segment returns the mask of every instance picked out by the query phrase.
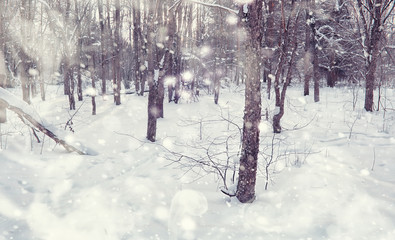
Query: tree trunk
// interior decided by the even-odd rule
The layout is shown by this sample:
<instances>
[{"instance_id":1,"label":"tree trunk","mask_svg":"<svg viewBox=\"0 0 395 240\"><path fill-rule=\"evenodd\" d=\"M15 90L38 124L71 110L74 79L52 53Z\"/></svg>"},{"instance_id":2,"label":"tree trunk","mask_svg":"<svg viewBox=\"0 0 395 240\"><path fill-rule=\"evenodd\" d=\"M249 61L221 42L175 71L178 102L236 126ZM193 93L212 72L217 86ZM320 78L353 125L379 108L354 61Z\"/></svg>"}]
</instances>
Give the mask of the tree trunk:
<instances>
[{"instance_id":1,"label":"tree trunk","mask_svg":"<svg viewBox=\"0 0 395 240\"><path fill-rule=\"evenodd\" d=\"M174 66L174 73L176 77L175 88L174 97L174 101L177 105L181 96L181 86L182 88L181 79L181 60L182 62L181 55L181 36L182 27L181 29L182 23L182 17L183 9L184 8L180 7L177 11L177 28L178 26L177 32L175 36L176 40L175 41L175 50L173 68Z\"/></svg>"},{"instance_id":2,"label":"tree trunk","mask_svg":"<svg viewBox=\"0 0 395 240\"><path fill-rule=\"evenodd\" d=\"M99 15L100 31L100 37L101 41L100 48L100 54L101 58L100 62L101 68L100 73L100 77L102 82L101 91L102 95L106 95L106 76L105 72L106 54L106 45L105 26L105 21L103 11L103 2L102 0L98 0L98 11Z\"/></svg>"},{"instance_id":3,"label":"tree trunk","mask_svg":"<svg viewBox=\"0 0 395 240\"><path fill-rule=\"evenodd\" d=\"M273 116L273 132L276 133L281 133L282 130L280 122L285 112L285 109L284 109L286 93L287 89L290 84L292 77L292 69L293 67L296 54L298 45L297 44L296 34L298 18L299 15L297 15L294 21L295 23L294 24L293 31L291 35L287 32L285 38L284 42L286 41L288 42L283 44L287 44L292 45L292 51L289 62L288 63L287 70L287 74L285 78L281 92L281 96L278 87L276 90L276 106L278 109L278 113ZM281 54L285 54L286 53L285 49L287 49L287 47L285 47ZM278 86L278 81L280 80L276 78L276 86ZM277 94L279 95L277 98ZM283 63L281 66L282 67Z\"/></svg>"},{"instance_id":4,"label":"tree trunk","mask_svg":"<svg viewBox=\"0 0 395 240\"><path fill-rule=\"evenodd\" d=\"M259 73L259 59L256 53L256 49L251 46L249 46L247 50L247 63L246 67L248 72L245 82L246 86L245 93L245 106L244 115L243 132L242 155L240 160L239 177L237 191L236 195L240 202L246 203L247 202L252 202L255 198L255 191L256 175L259 147L259 126L261 118L261 99Z\"/></svg>"},{"instance_id":5,"label":"tree trunk","mask_svg":"<svg viewBox=\"0 0 395 240\"><path fill-rule=\"evenodd\" d=\"M29 65L27 57L25 54L22 54L21 62L19 68L19 75L21 83L22 92L22 96L24 101L30 104L30 84L28 75ZM23 51L22 49L19 51Z\"/></svg>"},{"instance_id":6,"label":"tree trunk","mask_svg":"<svg viewBox=\"0 0 395 240\"><path fill-rule=\"evenodd\" d=\"M67 74L68 74L69 62L66 58L62 64L63 78L64 95L67 95L67 97L70 93L70 79Z\"/></svg>"},{"instance_id":7,"label":"tree trunk","mask_svg":"<svg viewBox=\"0 0 395 240\"><path fill-rule=\"evenodd\" d=\"M278 1L270 0L268 3L268 12L266 24L265 42L267 47L270 48L274 48L275 46L276 41L275 20L275 16L276 2ZM264 71L263 75L264 79L267 83L267 98L270 99L271 97L272 80L273 72L272 74L273 68L273 57L267 57L265 61L264 62Z\"/></svg>"},{"instance_id":8,"label":"tree trunk","mask_svg":"<svg viewBox=\"0 0 395 240\"><path fill-rule=\"evenodd\" d=\"M83 99L82 86L82 82L81 67L79 66L77 66L77 93L78 101L82 101Z\"/></svg>"},{"instance_id":9,"label":"tree trunk","mask_svg":"<svg viewBox=\"0 0 395 240\"><path fill-rule=\"evenodd\" d=\"M315 15L312 15L311 18L310 25L312 33L312 38L311 42L312 46L311 45L312 50L313 64L314 94L314 99L315 103L320 101L320 96L319 92L320 88L320 83L319 64L319 60L318 58L317 47L316 32ZM315 0L313 0L312 4L314 11L315 9Z\"/></svg>"},{"instance_id":10,"label":"tree trunk","mask_svg":"<svg viewBox=\"0 0 395 240\"><path fill-rule=\"evenodd\" d=\"M70 110L76 110L75 103L75 99L74 94L75 88L74 73L74 69L71 67L67 66L67 70L66 77L68 80L67 80L70 84L70 88L68 96L69 98L69 102Z\"/></svg>"},{"instance_id":11,"label":"tree trunk","mask_svg":"<svg viewBox=\"0 0 395 240\"><path fill-rule=\"evenodd\" d=\"M382 16L383 12L381 12L382 4L382 0L377 0L374 6L370 9L374 12L371 12L373 20L373 26L371 27L370 38L366 38L370 40L367 48L368 56L367 63L367 67L365 93L365 102L364 107L366 111L373 111L374 105L374 96L375 80L375 76L377 64L377 60L379 56L379 47L381 36L381 32Z\"/></svg>"},{"instance_id":12,"label":"tree trunk","mask_svg":"<svg viewBox=\"0 0 395 240\"><path fill-rule=\"evenodd\" d=\"M122 82L121 75L121 68L120 64L121 52L121 40L120 36L121 28L120 10L121 10L120 0L115 0L115 25L114 38L115 42L114 51L114 59L113 70L114 80L113 78L114 84L114 101L116 105L120 105L121 103L121 80Z\"/></svg>"},{"instance_id":13,"label":"tree trunk","mask_svg":"<svg viewBox=\"0 0 395 240\"><path fill-rule=\"evenodd\" d=\"M246 67L247 75L245 82L245 104L243 130L243 134L242 149L239 170L239 180L238 180L236 196L239 201L243 203L253 202L255 198L255 190L257 166L259 149L259 126L261 118L261 94L260 69L259 65L260 59L259 53L263 34L262 33L262 16L263 0L257 0L252 3L248 4L248 11L246 14L243 10L243 5L239 11L240 17L249 35L250 39L247 45L246 55L247 55Z\"/></svg>"},{"instance_id":14,"label":"tree trunk","mask_svg":"<svg viewBox=\"0 0 395 240\"><path fill-rule=\"evenodd\" d=\"M158 87L157 92L157 96L156 107L158 112L157 117L160 118L164 118L164 105L163 107L164 99L164 95L165 91L164 84L164 74L163 69L160 69L159 72Z\"/></svg>"},{"instance_id":15,"label":"tree trunk","mask_svg":"<svg viewBox=\"0 0 395 240\"><path fill-rule=\"evenodd\" d=\"M84 37L80 34L82 34L81 23L79 6L77 1L75 1L75 12L76 10L75 17L75 22L77 30L77 43L76 64L75 64L77 72L77 93L78 101L82 101L83 100L82 87L81 65L82 53L82 44L83 46L82 37Z\"/></svg>"},{"instance_id":16,"label":"tree trunk","mask_svg":"<svg viewBox=\"0 0 395 240\"><path fill-rule=\"evenodd\" d=\"M88 68L90 72L91 77L91 81L92 89L94 90L94 94L93 92L91 98L92 108L92 115L96 115L96 102L95 98L96 94L96 83L95 83L97 75L96 72L94 64L95 60L95 57L94 52L92 55L91 62L88 67Z\"/></svg>"},{"instance_id":17,"label":"tree trunk","mask_svg":"<svg viewBox=\"0 0 395 240\"><path fill-rule=\"evenodd\" d=\"M141 73L141 69L140 71L141 66L142 66L140 53L141 53L140 47L141 35L141 27L140 25L141 21L140 4L140 0L136 0L133 9L133 43L135 66L135 79L134 83L135 87L135 90L138 95L140 95Z\"/></svg>"},{"instance_id":18,"label":"tree trunk","mask_svg":"<svg viewBox=\"0 0 395 240\"><path fill-rule=\"evenodd\" d=\"M158 88L158 78L159 73L155 73L155 57L156 53L155 38L154 34L147 34L147 49L148 65L147 78L149 87L148 104L148 112L147 135L147 139L152 142L156 142L156 129L158 114L157 104ZM148 16L147 23L148 33L153 33L155 29L154 22L156 19L154 16L154 10L150 7L148 11ZM149 2L150 6L155 6L155 0L150 0Z\"/></svg>"},{"instance_id":19,"label":"tree trunk","mask_svg":"<svg viewBox=\"0 0 395 240\"><path fill-rule=\"evenodd\" d=\"M149 71L148 72L148 82L149 86L148 105L148 114L147 135L147 139L152 142L156 142L156 135L157 121L158 113L156 104L157 88L156 84L154 82L154 74Z\"/></svg>"},{"instance_id":20,"label":"tree trunk","mask_svg":"<svg viewBox=\"0 0 395 240\"><path fill-rule=\"evenodd\" d=\"M312 60L311 60L313 52L313 48L312 50L313 45L312 41L314 41L314 37L312 34L311 27L309 24L305 24L305 46L304 51L305 49L304 62L304 96L306 96L310 94L310 80L312 76ZM310 24L312 20L312 16L310 13L310 0L305 0L306 5L306 9L305 13L306 17L306 22L310 22Z\"/></svg>"},{"instance_id":21,"label":"tree trunk","mask_svg":"<svg viewBox=\"0 0 395 240\"><path fill-rule=\"evenodd\" d=\"M218 43L217 41L217 50L218 48L216 55L215 53L214 67L214 71L213 75L214 79L214 103L217 104L218 104L219 97L220 91L220 77L218 73L219 72L218 69L217 59L219 59L219 55L218 51L220 51L219 41Z\"/></svg>"}]
</instances>

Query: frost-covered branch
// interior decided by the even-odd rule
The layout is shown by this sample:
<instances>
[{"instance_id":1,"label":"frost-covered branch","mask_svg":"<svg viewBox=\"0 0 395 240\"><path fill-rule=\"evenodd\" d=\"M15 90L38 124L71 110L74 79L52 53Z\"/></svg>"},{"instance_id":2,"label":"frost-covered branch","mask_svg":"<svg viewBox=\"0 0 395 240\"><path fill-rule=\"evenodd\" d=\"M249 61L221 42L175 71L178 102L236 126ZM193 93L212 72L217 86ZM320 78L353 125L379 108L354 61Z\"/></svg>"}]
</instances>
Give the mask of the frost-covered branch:
<instances>
[{"instance_id":1,"label":"frost-covered branch","mask_svg":"<svg viewBox=\"0 0 395 240\"><path fill-rule=\"evenodd\" d=\"M198 4L209 7L217 8L228 11L229 12L233 14L238 14L238 10L233 9L226 7L222 5L212 3L208 3L196 0L185 0L189 2Z\"/></svg>"},{"instance_id":2,"label":"frost-covered branch","mask_svg":"<svg viewBox=\"0 0 395 240\"><path fill-rule=\"evenodd\" d=\"M87 153L80 150L70 145L65 141L57 136L55 133L39 122L33 117L30 110L30 106L21 100L18 99L13 95L6 90L0 87L0 103L5 104L6 108L16 113L19 117L24 123L24 124L29 125L28 122L33 126L52 139L57 143L63 146L67 151L71 152L75 152L81 155L86 155Z\"/></svg>"}]
</instances>

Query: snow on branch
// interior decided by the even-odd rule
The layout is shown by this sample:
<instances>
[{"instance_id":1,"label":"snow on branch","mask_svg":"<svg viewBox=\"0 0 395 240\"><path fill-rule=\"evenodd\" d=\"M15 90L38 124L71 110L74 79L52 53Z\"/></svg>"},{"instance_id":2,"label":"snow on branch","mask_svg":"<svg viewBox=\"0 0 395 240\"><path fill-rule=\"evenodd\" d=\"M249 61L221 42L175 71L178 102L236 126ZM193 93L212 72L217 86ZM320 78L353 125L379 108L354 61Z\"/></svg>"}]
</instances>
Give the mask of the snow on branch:
<instances>
[{"instance_id":1,"label":"snow on branch","mask_svg":"<svg viewBox=\"0 0 395 240\"><path fill-rule=\"evenodd\" d=\"M233 9L226 7L222 5L212 3L208 3L196 0L185 0L189 2L198 4L209 7L217 8L228 11L229 12L233 14L238 14L238 10Z\"/></svg>"},{"instance_id":2,"label":"snow on branch","mask_svg":"<svg viewBox=\"0 0 395 240\"><path fill-rule=\"evenodd\" d=\"M6 106L6 108L12 111L17 114L22 121L28 126L28 122L40 131L52 139L57 143L63 146L67 151L71 152L75 152L81 155L86 155L87 153L80 150L70 145L65 141L61 139L52 131L48 127L36 120L37 118L35 112L30 105L21 100L8 91L3 88L0 88L0 103Z\"/></svg>"}]
</instances>

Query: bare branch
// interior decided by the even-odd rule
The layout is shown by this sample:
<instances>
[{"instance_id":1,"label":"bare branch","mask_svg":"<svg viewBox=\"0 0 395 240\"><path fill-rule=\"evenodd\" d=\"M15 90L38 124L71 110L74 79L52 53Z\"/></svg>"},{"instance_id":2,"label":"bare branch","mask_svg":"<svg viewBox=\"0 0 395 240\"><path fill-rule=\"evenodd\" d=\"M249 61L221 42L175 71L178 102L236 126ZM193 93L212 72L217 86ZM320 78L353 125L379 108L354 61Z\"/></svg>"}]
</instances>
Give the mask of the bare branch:
<instances>
[{"instance_id":1,"label":"bare branch","mask_svg":"<svg viewBox=\"0 0 395 240\"><path fill-rule=\"evenodd\" d=\"M196 4L204 5L202 6L204 6L216 8L224 10L229 12L230 13L238 15L238 10L233 9L217 4L210 3L206 3L201 1L195 0L185 0Z\"/></svg>"}]
</instances>

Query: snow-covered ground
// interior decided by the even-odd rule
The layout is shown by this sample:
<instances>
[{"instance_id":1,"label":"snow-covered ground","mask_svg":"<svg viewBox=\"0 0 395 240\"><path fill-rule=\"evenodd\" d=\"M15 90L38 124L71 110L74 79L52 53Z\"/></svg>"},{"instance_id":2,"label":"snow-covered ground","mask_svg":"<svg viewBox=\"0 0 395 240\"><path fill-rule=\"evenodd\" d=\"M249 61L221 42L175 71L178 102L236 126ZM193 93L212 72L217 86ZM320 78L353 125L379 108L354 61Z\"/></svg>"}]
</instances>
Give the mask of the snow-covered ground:
<instances>
[{"instance_id":1,"label":"snow-covered ground","mask_svg":"<svg viewBox=\"0 0 395 240\"><path fill-rule=\"evenodd\" d=\"M363 111L363 93L361 89L353 111L353 90L347 88L321 89L321 102L314 104L312 96L302 97L302 88L294 87L289 89L286 112L282 122L284 133L274 136L263 112L261 128L261 157L256 190L257 198L253 204L242 204L220 192L224 184L212 171L216 161L225 161L228 155L230 167L236 162L239 139L237 126L242 127L243 91L223 89L219 106L215 105L211 96L202 96L199 102L165 103L165 118L158 120L158 142L154 144L145 141L147 98L123 94L121 106L114 106L112 98L97 97L98 112L96 116L91 115L90 99L77 103L78 112L73 117L72 130L64 125L75 112L69 112L67 100L61 93L61 89L53 89L46 102L34 99L33 106L40 117L58 129L70 144L79 147L88 146L92 155L82 156L68 152L48 138L38 133L44 144L38 143L18 117L10 112L8 122L1 125L0 176L0 240L79 240L198 239L340 239L382 239L395 240L395 114L394 110L395 91L387 89L385 103L392 110L369 113ZM263 109L268 109L269 120L274 109L273 101L263 100ZM207 152L214 162L199 168L191 159L208 162ZM232 170L228 170L227 184L231 191ZM229 142L228 151L225 146L217 142ZM270 176L266 177L266 164L272 160L267 169ZM264 189L268 178L268 190ZM180 159L178 153L186 155Z\"/></svg>"}]
</instances>

